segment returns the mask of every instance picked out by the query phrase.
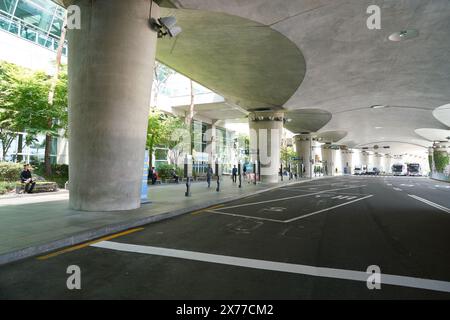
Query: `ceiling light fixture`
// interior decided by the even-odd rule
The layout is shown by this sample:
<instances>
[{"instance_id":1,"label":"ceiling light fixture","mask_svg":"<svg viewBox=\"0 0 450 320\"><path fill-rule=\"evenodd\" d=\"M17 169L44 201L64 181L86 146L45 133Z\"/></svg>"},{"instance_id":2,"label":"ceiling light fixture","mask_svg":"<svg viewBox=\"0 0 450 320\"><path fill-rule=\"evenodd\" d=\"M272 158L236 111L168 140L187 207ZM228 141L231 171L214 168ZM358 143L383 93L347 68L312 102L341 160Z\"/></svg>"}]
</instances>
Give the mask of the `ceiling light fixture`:
<instances>
[{"instance_id":1,"label":"ceiling light fixture","mask_svg":"<svg viewBox=\"0 0 450 320\"><path fill-rule=\"evenodd\" d=\"M384 105L373 105L369 108L374 109L381 109L387 107Z\"/></svg>"},{"instance_id":2,"label":"ceiling light fixture","mask_svg":"<svg viewBox=\"0 0 450 320\"><path fill-rule=\"evenodd\" d=\"M394 33L389 36L389 40L392 41L397 42L406 40L414 38L418 36L419 34L418 30L414 29L409 29L407 30L403 30Z\"/></svg>"}]
</instances>

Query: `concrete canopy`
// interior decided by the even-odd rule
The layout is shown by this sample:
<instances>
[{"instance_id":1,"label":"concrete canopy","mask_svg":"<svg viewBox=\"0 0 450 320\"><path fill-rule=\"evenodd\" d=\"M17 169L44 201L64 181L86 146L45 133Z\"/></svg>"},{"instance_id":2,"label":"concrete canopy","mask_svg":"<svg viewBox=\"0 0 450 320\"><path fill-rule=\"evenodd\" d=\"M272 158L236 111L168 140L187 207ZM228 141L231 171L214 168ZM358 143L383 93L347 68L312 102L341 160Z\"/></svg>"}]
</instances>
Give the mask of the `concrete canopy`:
<instances>
[{"instance_id":1,"label":"concrete canopy","mask_svg":"<svg viewBox=\"0 0 450 320\"><path fill-rule=\"evenodd\" d=\"M239 109L234 107L226 102L221 102L219 103L209 103L196 105L194 111L195 115L214 120L230 120L245 119L248 115ZM190 106L184 105L182 106L177 106L173 108L182 112L183 113L187 113Z\"/></svg>"},{"instance_id":2,"label":"concrete canopy","mask_svg":"<svg viewBox=\"0 0 450 320\"><path fill-rule=\"evenodd\" d=\"M446 0L427 1L411 0L399 1L387 0L200 0L159 1L160 5L177 9L163 9L162 15L175 15L185 31L174 39L164 39L158 42L158 59L244 108L282 108L290 110L309 109L320 109L331 113L332 119L319 131L345 131L349 134L339 143L357 146L380 141L395 141L429 146L429 141L414 133L417 128L447 129L448 121L438 122L432 115L433 109L450 103L450 2ZM369 30L366 26L367 15L366 10L369 5L378 5L381 9L381 30ZM388 39L391 34L406 29L418 30L418 37L405 41L393 42ZM384 109L369 109L374 105L392 106Z\"/></svg>"},{"instance_id":3,"label":"concrete canopy","mask_svg":"<svg viewBox=\"0 0 450 320\"><path fill-rule=\"evenodd\" d=\"M265 108L272 109L280 109L298 88L303 80L305 72L305 64L303 56L295 44L275 30L262 24L246 19L232 15L196 10L172 9L161 9L161 16L176 16L178 25L183 28L183 32L175 38L165 38L159 40L157 50L157 59L163 63L225 97L229 101L248 110Z\"/></svg>"},{"instance_id":4,"label":"concrete canopy","mask_svg":"<svg viewBox=\"0 0 450 320\"><path fill-rule=\"evenodd\" d=\"M256 21L280 32L294 42L305 56L307 71L304 81L283 107L288 110L318 108L330 112L333 119L320 131L347 131L348 135L340 142L355 146L378 141L397 141L427 146L430 142L415 134L415 129L426 127L445 129L444 125L435 120L432 115L432 110L450 101L450 29L450 3L446 0L428 2L413 0L399 1L323 0L319 1L297 0L235 0L231 1L209 0L178 0L173 3L179 8L202 10L231 14ZM380 6L382 15L381 30L370 30L366 27L367 7L374 4ZM418 38L400 42L392 42L388 40L389 35L407 28L419 30ZM374 105L403 106L398 108L374 110L369 108ZM275 81L266 83L264 90L271 88Z\"/></svg>"}]
</instances>

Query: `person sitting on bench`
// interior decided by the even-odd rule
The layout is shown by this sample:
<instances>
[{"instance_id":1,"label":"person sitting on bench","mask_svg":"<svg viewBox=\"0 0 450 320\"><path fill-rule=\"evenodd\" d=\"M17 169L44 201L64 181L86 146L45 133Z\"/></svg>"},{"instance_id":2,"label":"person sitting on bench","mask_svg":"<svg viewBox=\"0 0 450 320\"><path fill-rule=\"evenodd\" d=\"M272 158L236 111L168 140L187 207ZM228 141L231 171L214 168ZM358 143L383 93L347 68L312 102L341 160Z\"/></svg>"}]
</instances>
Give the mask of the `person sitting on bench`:
<instances>
[{"instance_id":1,"label":"person sitting on bench","mask_svg":"<svg viewBox=\"0 0 450 320\"><path fill-rule=\"evenodd\" d=\"M24 164L24 169L22 172L20 176L21 182L25 184L25 193L32 193L33 190L36 184L37 183L33 180L32 175L30 170L30 166L31 165L27 164L25 166Z\"/></svg>"},{"instance_id":2,"label":"person sitting on bench","mask_svg":"<svg viewBox=\"0 0 450 320\"><path fill-rule=\"evenodd\" d=\"M171 169L170 172L171 177L176 181L174 182L178 184L179 182L179 178L177 174L176 173L175 169Z\"/></svg>"}]
</instances>

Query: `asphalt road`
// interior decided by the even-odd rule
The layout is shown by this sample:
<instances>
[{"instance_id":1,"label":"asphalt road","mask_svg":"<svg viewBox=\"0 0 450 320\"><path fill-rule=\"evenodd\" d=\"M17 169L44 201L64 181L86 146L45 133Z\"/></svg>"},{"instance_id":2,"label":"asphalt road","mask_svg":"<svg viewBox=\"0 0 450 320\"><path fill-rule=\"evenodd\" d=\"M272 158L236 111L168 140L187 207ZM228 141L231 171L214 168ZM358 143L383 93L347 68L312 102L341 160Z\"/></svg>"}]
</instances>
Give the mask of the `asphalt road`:
<instances>
[{"instance_id":1,"label":"asphalt road","mask_svg":"<svg viewBox=\"0 0 450 320\"><path fill-rule=\"evenodd\" d=\"M212 208L146 226L124 235L39 258L32 258L0 267L0 299L336 299L450 299L450 185L419 177L337 177L284 187ZM81 271L81 290L68 290L66 283L69 276L66 272L69 265L77 265ZM380 268L381 274L381 288L369 290L367 284L367 268L374 265Z\"/></svg>"}]
</instances>

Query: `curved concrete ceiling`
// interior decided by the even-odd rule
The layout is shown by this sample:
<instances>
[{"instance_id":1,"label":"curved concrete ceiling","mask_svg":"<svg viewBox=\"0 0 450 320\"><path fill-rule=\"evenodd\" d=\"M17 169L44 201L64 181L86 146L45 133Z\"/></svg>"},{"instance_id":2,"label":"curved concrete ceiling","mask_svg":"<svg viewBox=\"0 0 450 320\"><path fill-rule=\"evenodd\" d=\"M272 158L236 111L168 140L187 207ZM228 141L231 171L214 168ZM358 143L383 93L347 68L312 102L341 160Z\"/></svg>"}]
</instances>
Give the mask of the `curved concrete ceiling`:
<instances>
[{"instance_id":1,"label":"curved concrete ceiling","mask_svg":"<svg viewBox=\"0 0 450 320\"><path fill-rule=\"evenodd\" d=\"M347 132L345 131L327 131L317 134L316 136L319 140L321 142L331 143L335 143L343 139L347 136Z\"/></svg>"},{"instance_id":2,"label":"curved concrete ceiling","mask_svg":"<svg viewBox=\"0 0 450 320\"><path fill-rule=\"evenodd\" d=\"M418 109L399 106L390 106L380 109L367 108L335 113L331 121L318 132L343 130L349 134L343 139L338 142L352 147L380 141L395 141L420 145L425 146L429 146L429 141L416 135L414 126L420 124L425 124L426 127L445 129L446 127L434 118L431 111L424 109Z\"/></svg>"},{"instance_id":3,"label":"curved concrete ceiling","mask_svg":"<svg viewBox=\"0 0 450 320\"><path fill-rule=\"evenodd\" d=\"M307 71L304 81L283 107L287 109L305 109L318 108L330 112L333 117L323 130L330 131L343 130L349 133L340 143L355 145L381 140L402 141L429 145L429 141L416 135L414 129L427 127L444 128L432 116L432 110L450 101L450 23L450 2L446 0L425 1L413 0L396 1L392 0L252 0L177 0L172 2L178 7L231 14L256 21L282 33L295 43L305 56ZM379 5L381 9L381 30L369 30L366 26L368 5ZM419 31L418 37L410 40L394 42L388 40L389 35L404 29L415 29ZM405 106L396 110L394 118L386 108L372 118L369 111L362 115L359 109L368 108L372 105ZM276 80L267 83L260 90L269 89ZM384 130L374 128L382 126Z\"/></svg>"},{"instance_id":4,"label":"curved concrete ceiling","mask_svg":"<svg viewBox=\"0 0 450 320\"><path fill-rule=\"evenodd\" d=\"M183 32L175 38L166 38L158 40L157 53L157 59L170 67L215 91L233 103L248 110L269 108L274 110L280 109L299 87L305 75L305 62L302 54L297 46L279 32L269 27L247 19L222 13L218 13L195 10L171 9L161 9L161 16L176 16L178 25L183 28Z\"/></svg>"},{"instance_id":5,"label":"curved concrete ceiling","mask_svg":"<svg viewBox=\"0 0 450 320\"><path fill-rule=\"evenodd\" d=\"M160 0L160 5L179 9L163 9L163 15L175 14L185 31L175 39L165 39L159 42L158 58L163 62L246 108L261 107L282 107L289 110L310 109L322 109L332 114L332 118L321 131L347 131L348 135L338 143L356 146L376 141L394 141L429 146L431 141L415 134L417 128L447 129L448 121L441 113L442 109L434 112L443 123L436 120L432 114L434 109L450 102L450 0L423 1L417 0L221 0ZM369 5L378 5L381 9L381 30L370 30L365 26L369 15L365 13ZM388 39L391 34L406 29L418 30L418 37L409 40L394 42ZM402 106L375 110L367 109L373 105ZM299 131L304 124L300 122L299 127L290 131ZM303 81L306 60L307 71Z\"/></svg>"},{"instance_id":6,"label":"curved concrete ceiling","mask_svg":"<svg viewBox=\"0 0 450 320\"><path fill-rule=\"evenodd\" d=\"M324 126L330 121L332 117L331 113L324 110L316 109L303 109L299 110L294 110L288 111L285 115L286 121L284 127L290 131L295 134L315 132L319 130Z\"/></svg>"},{"instance_id":7,"label":"curved concrete ceiling","mask_svg":"<svg viewBox=\"0 0 450 320\"><path fill-rule=\"evenodd\" d=\"M439 129L431 128L420 128L415 130L416 134L432 142L437 141L446 141L450 140L450 130Z\"/></svg>"},{"instance_id":8,"label":"curved concrete ceiling","mask_svg":"<svg viewBox=\"0 0 450 320\"><path fill-rule=\"evenodd\" d=\"M428 151L427 148L420 146L412 144L392 141L383 141L385 142L376 143L361 145L360 148L369 148L365 150L382 154L386 154L394 156L406 155L408 154L426 156ZM390 148L383 148L388 147Z\"/></svg>"},{"instance_id":9,"label":"curved concrete ceiling","mask_svg":"<svg viewBox=\"0 0 450 320\"><path fill-rule=\"evenodd\" d=\"M439 121L449 127L450 127L450 104L446 104L437 108L433 111L433 116Z\"/></svg>"}]
</instances>

